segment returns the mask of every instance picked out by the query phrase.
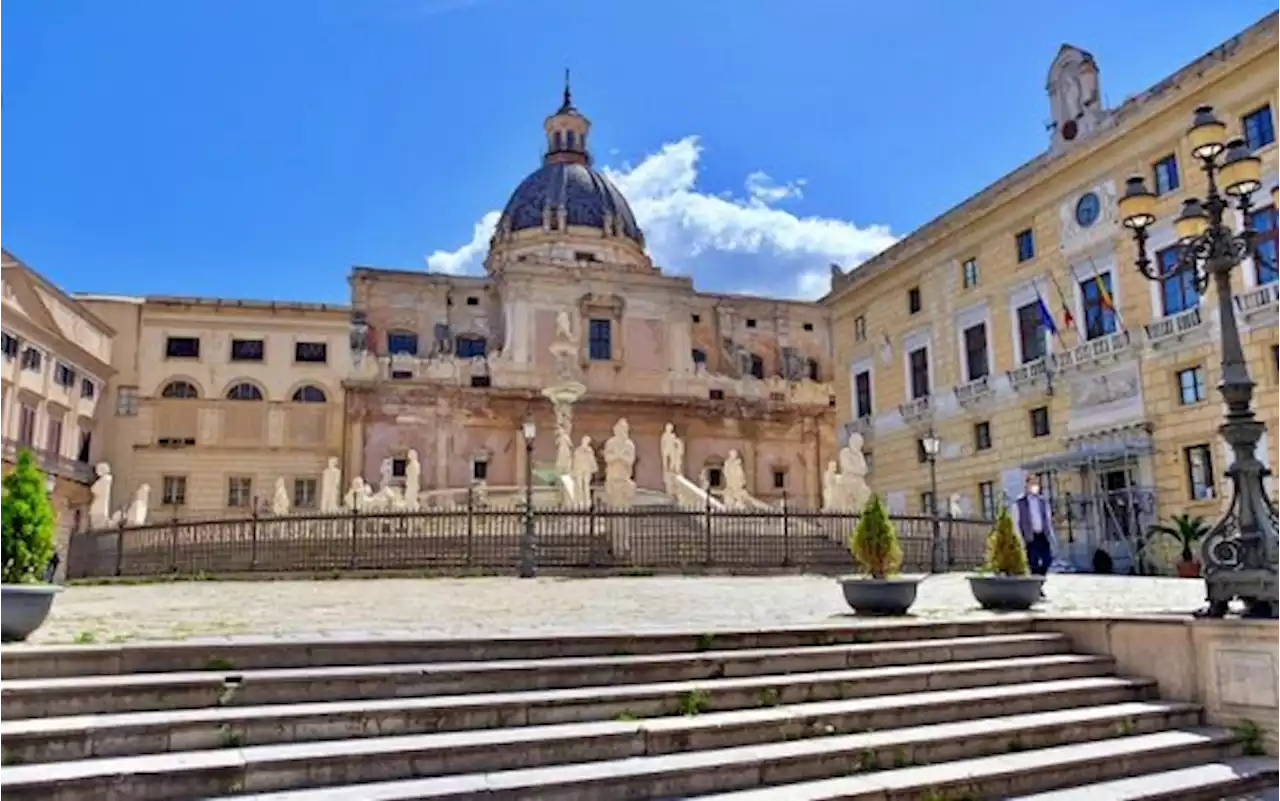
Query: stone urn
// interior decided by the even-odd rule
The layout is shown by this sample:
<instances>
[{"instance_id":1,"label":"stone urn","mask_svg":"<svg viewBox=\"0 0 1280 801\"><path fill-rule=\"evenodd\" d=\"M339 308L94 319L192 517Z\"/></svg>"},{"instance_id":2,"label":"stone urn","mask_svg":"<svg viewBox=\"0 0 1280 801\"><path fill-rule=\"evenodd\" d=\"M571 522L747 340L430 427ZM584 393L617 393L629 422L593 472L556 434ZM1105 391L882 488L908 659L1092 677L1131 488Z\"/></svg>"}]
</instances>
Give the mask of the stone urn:
<instances>
[{"instance_id":1,"label":"stone urn","mask_svg":"<svg viewBox=\"0 0 1280 801\"><path fill-rule=\"evenodd\" d=\"M970 589L975 599L983 609L1002 611L1028 611L1042 598L1042 589L1045 577L1037 575L1018 576L1002 575L969 576Z\"/></svg>"},{"instance_id":2,"label":"stone urn","mask_svg":"<svg viewBox=\"0 0 1280 801\"><path fill-rule=\"evenodd\" d=\"M51 609L56 594L63 588L59 585L35 583L31 584L0 584L0 634L4 642L24 641L44 623Z\"/></svg>"},{"instance_id":3,"label":"stone urn","mask_svg":"<svg viewBox=\"0 0 1280 801\"><path fill-rule=\"evenodd\" d=\"M839 579L846 602L858 615L871 616L904 616L916 600L919 577L899 577L879 579L856 577Z\"/></svg>"}]
</instances>

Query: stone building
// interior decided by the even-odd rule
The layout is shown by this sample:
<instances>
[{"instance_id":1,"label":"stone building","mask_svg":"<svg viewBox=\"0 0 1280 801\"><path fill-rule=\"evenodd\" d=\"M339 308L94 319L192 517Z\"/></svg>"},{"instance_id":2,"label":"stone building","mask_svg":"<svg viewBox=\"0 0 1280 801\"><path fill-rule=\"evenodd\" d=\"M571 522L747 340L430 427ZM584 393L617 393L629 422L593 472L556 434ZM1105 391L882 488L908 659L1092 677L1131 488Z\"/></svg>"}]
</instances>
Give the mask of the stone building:
<instances>
[{"instance_id":1,"label":"stone building","mask_svg":"<svg viewBox=\"0 0 1280 801\"><path fill-rule=\"evenodd\" d=\"M546 149L542 164L519 184L508 201L491 241L483 277L463 277L357 267L351 276L356 374L349 382L346 475L376 476L388 458L399 476L410 448L420 455L424 488L463 487L478 479L498 487L523 483L526 456L520 431L523 420L533 419L543 434L535 439L534 463L541 466L555 461L552 408L541 392L556 380L551 350L558 314L566 314L577 338L579 380L586 390L572 412L575 441L586 435L601 447L618 418L628 419L638 454L634 477L640 488L662 488L658 437L668 422L685 441L685 475L716 487L723 478L719 468L732 448L742 453L751 493L762 500L790 497L816 504L820 491L820 465L833 456L833 400L830 385L831 346L824 309L814 304L698 292L688 277L665 274L646 254L644 236L626 199L603 173L593 169L589 148L590 123L572 104L567 88L562 106L544 122Z\"/></svg>"},{"instance_id":2,"label":"stone building","mask_svg":"<svg viewBox=\"0 0 1280 801\"><path fill-rule=\"evenodd\" d=\"M101 456L103 445L101 410L108 383L114 372L111 365L114 328L8 252L3 251L3 357L0 362L3 397L3 466L6 473L14 462L19 449L29 449L49 478L52 500L58 519L58 550L65 552L65 535L80 525L89 501L89 487L93 479L93 462Z\"/></svg>"},{"instance_id":3,"label":"stone building","mask_svg":"<svg viewBox=\"0 0 1280 801\"><path fill-rule=\"evenodd\" d=\"M1090 54L1065 44L1052 63L1047 83L1051 119L1046 151L835 281L823 304L830 310L840 376L838 410L841 434L861 431L872 454L872 485L899 511L923 512L932 504L928 465L921 441L931 427L942 442L936 473L941 497L959 496L962 509L991 515L1002 497L1017 496L1028 472L1046 473L1044 484L1061 503L1060 538L1074 540L1072 560L1087 566L1102 542L1120 570L1131 553L1131 537L1155 519L1186 511L1213 520L1228 501L1227 450L1215 429L1221 421L1217 301L1203 302L1189 281L1150 282L1137 272L1131 234L1116 218L1117 191L1128 175L1141 174L1160 195L1160 222L1151 232L1150 252L1166 257L1174 240L1172 224L1184 199L1204 193L1205 180L1184 139L1195 106L1209 104L1263 161L1263 185L1253 198L1252 220L1271 263L1247 263L1238 270L1234 301L1257 390L1255 403L1273 438L1277 429L1276 165L1277 15L1272 14L1159 83L1110 109L1103 104L1098 63ZM1274 443L1263 442L1261 459L1272 464ZM1057 332L1043 323L1041 300Z\"/></svg>"}]
</instances>

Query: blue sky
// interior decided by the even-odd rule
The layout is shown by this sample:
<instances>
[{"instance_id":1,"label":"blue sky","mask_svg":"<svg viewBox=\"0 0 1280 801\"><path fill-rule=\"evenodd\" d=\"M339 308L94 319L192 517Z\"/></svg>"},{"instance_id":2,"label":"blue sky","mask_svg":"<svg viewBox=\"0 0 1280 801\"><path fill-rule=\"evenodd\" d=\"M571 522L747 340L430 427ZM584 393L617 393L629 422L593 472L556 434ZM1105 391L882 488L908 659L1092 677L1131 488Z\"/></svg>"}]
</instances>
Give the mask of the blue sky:
<instances>
[{"instance_id":1,"label":"blue sky","mask_svg":"<svg viewBox=\"0 0 1280 801\"><path fill-rule=\"evenodd\" d=\"M563 68L572 68L575 103L593 122L591 149L632 200L660 267L693 275L701 289L813 296L821 292L828 262L854 264L1045 149L1046 69L1063 41L1089 49L1099 61L1104 100L1115 106L1275 9L1274 0L1231 0L1214 10L1182 0L1076 0L1072 3L989 0L871 3L852 0L650 0L646 2L485 0L13 0L5 5L2 48L4 148L0 224L4 245L68 290L346 302L348 268L355 264L411 269L477 270L489 225L513 188L540 162L542 120L558 103Z\"/></svg>"}]
</instances>

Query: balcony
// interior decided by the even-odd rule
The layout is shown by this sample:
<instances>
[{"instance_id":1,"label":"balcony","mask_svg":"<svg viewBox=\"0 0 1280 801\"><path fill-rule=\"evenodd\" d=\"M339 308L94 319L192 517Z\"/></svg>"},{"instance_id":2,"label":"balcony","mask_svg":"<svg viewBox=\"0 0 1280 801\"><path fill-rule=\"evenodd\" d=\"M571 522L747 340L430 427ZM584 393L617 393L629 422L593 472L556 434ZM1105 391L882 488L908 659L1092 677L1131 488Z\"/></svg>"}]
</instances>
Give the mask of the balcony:
<instances>
[{"instance_id":1,"label":"balcony","mask_svg":"<svg viewBox=\"0 0 1280 801\"><path fill-rule=\"evenodd\" d=\"M1161 318L1144 326L1146 341L1151 348L1157 349L1181 342L1196 334L1205 332L1207 330L1201 305Z\"/></svg>"},{"instance_id":2,"label":"balcony","mask_svg":"<svg viewBox=\"0 0 1280 801\"><path fill-rule=\"evenodd\" d=\"M1250 325L1260 320L1268 321L1273 325L1277 314L1277 308L1280 303L1280 284L1272 282L1234 295L1233 299L1235 306L1236 312L1242 323Z\"/></svg>"},{"instance_id":3,"label":"balcony","mask_svg":"<svg viewBox=\"0 0 1280 801\"><path fill-rule=\"evenodd\" d=\"M860 435L865 439L874 433L874 425L873 416L869 414L857 418L851 422L842 424L842 440L846 442L850 434L856 433Z\"/></svg>"},{"instance_id":4,"label":"balcony","mask_svg":"<svg viewBox=\"0 0 1280 801\"><path fill-rule=\"evenodd\" d=\"M931 396L927 395L899 405L898 410L904 422L911 424L920 422L930 416L932 409Z\"/></svg>"},{"instance_id":5,"label":"balcony","mask_svg":"<svg viewBox=\"0 0 1280 801\"><path fill-rule=\"evenodd\" d=\"M1015 392L1024 392L1046 382L1048 371L1048 362L1046 357L1041 357L1025 363L1011 370L1006 373L1010 383Z\"/></svg>"},{"instance_id":6,"label":"balcony","mask_svg":"<svg viewBox=\"0 0 1280 801\"><path fill-rule=\"evenodd\" d=\"M979 405L994 396L994 389L991 384L990 375L985 375L978 378L956 386L954 392L957 401L964 409Z\"/></svg>"},{"instance_id":7,"label":"balcony","mask_svg":"<svg viewBox=\"0 0 1280 801\"><path fill-rule=\"evenodd\" d=\"M1122 330L1080 344L1067 350L1053 355L1053 370L1058 371L1081 369L1112 362L1130 350L1130 336L1128 331Z\"/></svg>"},{"instance_id":8,"label":"balcony","mask_svg":"<svg viewBox=\"0 0 1280 801\"><path fill-rule=\"evenodd\" d=\"M16 462L18 450L25 448L30 451L38 467L46 473L59 476L85 484L91 484L95 478L92 464L83 462L30 446L23 446L15 440L4 438L3 443L3 459L12 462Z\"/></svg>"}]
</instances>

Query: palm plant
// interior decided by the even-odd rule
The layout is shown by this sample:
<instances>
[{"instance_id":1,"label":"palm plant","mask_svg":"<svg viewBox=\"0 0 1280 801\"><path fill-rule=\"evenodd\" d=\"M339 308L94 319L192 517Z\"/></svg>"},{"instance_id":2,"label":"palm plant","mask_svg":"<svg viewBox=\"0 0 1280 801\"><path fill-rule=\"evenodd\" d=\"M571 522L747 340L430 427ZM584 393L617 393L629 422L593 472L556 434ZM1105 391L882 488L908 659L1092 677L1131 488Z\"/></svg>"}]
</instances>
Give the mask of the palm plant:
<instances>
[{"instance_id":1,"label":"palm plant","mask_svg":"<svg viewBox=\"0 0 1280 801\"><path fill-rule=\"evenodd\" d=\"M1182 544L1181 557L1183 561L1193 561L1193 546L1207 535L1210 529L1203 517L1181 514L1171 517L1168 524L1157 524L1150 527L1150 532L1170 536Z\"/></svg>"}]
</instances>

